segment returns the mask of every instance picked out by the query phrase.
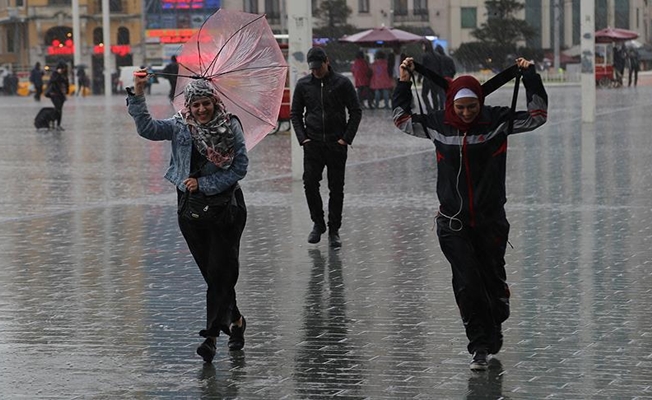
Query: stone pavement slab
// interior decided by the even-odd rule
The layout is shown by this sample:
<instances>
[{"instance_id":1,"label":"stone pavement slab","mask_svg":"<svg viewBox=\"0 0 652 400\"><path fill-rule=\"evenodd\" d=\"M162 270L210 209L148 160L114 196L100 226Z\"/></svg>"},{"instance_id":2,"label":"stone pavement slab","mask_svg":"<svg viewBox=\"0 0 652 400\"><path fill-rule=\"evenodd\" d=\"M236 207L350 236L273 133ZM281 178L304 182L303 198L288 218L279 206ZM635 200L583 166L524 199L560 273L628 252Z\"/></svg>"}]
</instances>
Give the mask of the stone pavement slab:
<instances>
[{"instance_id":1,"label":"stone pavement slab","mask_svg":"<svg viewBox=\"0 0 652 400\"><path fill-rule=\"evenodd\" d=\"M508 159L508 216L512 227L506 265L512 293L512 315L505 325L505 346L487 373L469 372L465 338L450 286L450 269L439 249L432 222L437 206L432 144L394 131L387 111L365 112L360 132L349 154L341 251L330 251L325 240L316 246L305 243L311 226L300 183L290 180L290 139L288 133L269 136L250 153L251 169L242 184L249 212L241 250L241 273L237 288L239 305L248 320L245 350L229 354L225 338L219 338L217 359L207 366L195 354L204 315L204 284L177 228L173 189L162 177L169 160L168 145L139 139L121 98L71 98L64 107L64 132L36 132L30 123L41 105L30 99L0 97L0 175L4 184L0 197L0 398L187 399L208 398L269 399L349 398L354 399L652 399L652 227L652 183L651 86L598 91L597 123L581 124L579 86L550 86L549 122L537 131L511 138ZM162 95L149 99L154 116L164 117L173 112ZM494 93L488 102L508 104L510 89Z\"/></svg>"}]
</instances>

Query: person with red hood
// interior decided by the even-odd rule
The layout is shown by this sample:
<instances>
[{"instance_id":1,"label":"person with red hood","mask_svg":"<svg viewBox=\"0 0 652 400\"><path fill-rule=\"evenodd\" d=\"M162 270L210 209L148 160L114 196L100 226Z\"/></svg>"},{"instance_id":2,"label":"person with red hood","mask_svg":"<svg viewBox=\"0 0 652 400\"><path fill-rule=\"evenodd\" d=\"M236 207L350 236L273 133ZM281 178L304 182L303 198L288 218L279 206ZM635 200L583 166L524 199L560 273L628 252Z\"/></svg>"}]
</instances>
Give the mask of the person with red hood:
<instances>
[{"instance_id":1,"label":"person with red hood","mask_svg":"<svg viewBox=\"0 0 652 400\"><path fill-rule=\"evenodd\" d=\"M423 114L411 113L412 95L410 78L415 68L413 58L407 58L401 65L401 75L393 96L393 117L395 125L407 134L432 140L436 149L437 175L437 193L440 205L436 220L440 246L452 269L452 283L454 294L469 341L467 349L472 356L470 367L474 372L488 369L488 356L499 352L503 344L502 324L509 316L509 288L506 280L505 255L510 225L505 214L506 192L505 188L507 144L509 134L532 131L547 121L547 94L533 63L522 58L515 59L526 90L527 110L513 112L508 106L485 106L483 90L479 81L471 76L461 76L448 82L445 109Z\"/></svg>"}]
</instances>

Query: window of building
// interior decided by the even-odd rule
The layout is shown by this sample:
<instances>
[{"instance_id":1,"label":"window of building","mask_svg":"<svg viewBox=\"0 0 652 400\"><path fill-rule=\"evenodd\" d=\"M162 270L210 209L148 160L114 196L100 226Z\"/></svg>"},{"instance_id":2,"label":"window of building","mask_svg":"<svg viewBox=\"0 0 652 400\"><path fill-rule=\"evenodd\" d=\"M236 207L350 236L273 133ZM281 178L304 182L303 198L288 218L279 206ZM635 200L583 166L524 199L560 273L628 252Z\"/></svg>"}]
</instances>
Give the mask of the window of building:
<instances>
[{"instance_id":1,"label":"window of building","mask_svg":"<svg viewBox=\"0 0 652 400\"><path fill-rule=\"evenodd\" d=\"M358 0L358 12L361 13L369 13L369 0Z\"/></svg>"},{"instance_id":2,"label":"window of building","mask_svg":"<svg viewBox=\"0 0 652 400\"><path fill-rule=\"evenodd\" d=\"M273 18L279 18L280 16L280 1L278 0L265 0L265 13L268 17Z\"/></svg>"},{"instance_id":3,"label":"window of building","mask_svg":"<svg viewBox=\"0 0 652 400\"><path fill-rule=\"evenodd\" d=\"M461 28L470 29L475 29L477 26L477 7L461 7Z\"/></svg>"},{"instance_id":4,"label":"window of building","mask_svg":"<svg viewBox=\"0 0 652 400\"><path fill-rule=\"evenodd\" d=\"M394 14L394 15L398 15L400 16L407 15L408 13L408 9L407 0L394 0L393 2L394 8L393 6Z\"/></svg>"},{"instance_id":5,"label":"window of building","mask_svg":"<svg viewBox=\"0 0 652 400\"><path fill-rule=\"evenodd\" d=\"M421 15L428 14L428 1L426 0L414 0L414 14L417 15Z\"/></svg>"},{"instance_id":6,"label":"window of building","mask_svg":"<svg viewBox=\"0 0 652 400\"><path fill-rule=\"evenodd\" d=\"M244 12L253 13L258 13L258 0L243 0L243 10Z\"/></svg>"},{"instance_id":7,"label":"window of building","mask_svg":"<svg viewBox=\"0 0 652 400\"><path fill-rule=\"evenodd\" d=\"M615 0L614 6L615 10L614 22L616 28L630 29L630 17L629 19L630 11L630 2L627 0Z\"/></svg>"},{"instance_id":8,"label":"window of building","mask_svg":"<svg viewBox=\"0 0 652 400\"><path fill-rule=\"evenodd\" d=\"M6 32L6 42L7 46L6 46L8 54L9 53L14 53L16 52L15 41L16 39L15 34L15 30L13 29L8 29L4 32Z\"/></svg>"},{"instance_id":9,"label":"window of building","mask_svg":"<svg viewBox=\"0 0 652 400\"><path fill-rule=\"evenodd\" d=\"M16 0L16 7L23 7L24 5L24 0Z\"/></svg>"},{"instance_id":10,"label":"window of building","mask_svg":"<svg viewBox=\"0 0 652 400\"><path fill-rule=\"evenodd\" d=\"M118 29L117 36L117 44L119 45L123 45L130 44L130 33L128 28L123 27L119 27Z\"/></svg>"},{"instance_id":11,"label":"window of building","mask_svg":"<svg viewBox=\"0 0 652 400\"><path fill-rule=\"evenodd\" d=\"M72 6L72 0L49 0L48 5L53 6Z\"/></svg>"}]
</instances>

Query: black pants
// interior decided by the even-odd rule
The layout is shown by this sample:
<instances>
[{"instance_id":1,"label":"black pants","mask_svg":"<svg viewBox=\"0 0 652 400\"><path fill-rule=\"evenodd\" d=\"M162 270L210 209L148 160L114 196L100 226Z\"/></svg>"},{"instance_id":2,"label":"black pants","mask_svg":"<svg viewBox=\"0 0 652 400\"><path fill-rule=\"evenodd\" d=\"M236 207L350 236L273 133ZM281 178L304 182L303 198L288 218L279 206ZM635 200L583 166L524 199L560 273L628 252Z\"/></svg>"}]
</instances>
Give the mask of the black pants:
<instances>
[{"instance_id":1,"label":"black pants","mask_svg":"<svg viewBox=\"0 0 652 400\"><path fill-rule=\"evenodd\" d=\"M634 76L634 80L633 80L635 88L637 86L638 74L638 70L636 69L631 68L629 69L628 80L628 86L631 86L632 80L632 75Z\"/></svg>"},{"instance_id":2,"label":"black pants","mask_svg":"<svg viewBox=\"0 0 652 400\"><path fill-rule=\"evenodd\" d=\"M55 95L51 97L51 102L52 100L53 105L57 112L57 126L61 126L62 114L62 110L65 99L64 97Z\"/></svg>"},{"instance_id":3,"label":"black pants","mask_svg":"<svg viewBox=\"0 0 652 400\"><path fill-rule=\"evenodd\" d=\"M342 225L342 213L344 196L345 168L347 157L348 146L339 144L335 142L324 142L310 141L304 145L304 167L303 180L305 193L312 221L321 227L325 227L323 204L320 192L320 182L322 178L324 168L328 169L327 174L329 193L328 212L328 226L330 230L337 231Z\"/></svg>"},{"instance_id":4,"label":"black pants","mask_svg":"<svg viewBox=\"0 0 652 400\"><path fill-rule=\"evenodd\" d=\"M509 316L509 288L506 281L505 262L504 258L509 230L509 224L505 217L480 227L463 227L461 231L454 231L449 225L449 219L439 216L437 220L437 232L442 251L451 265L453 278L452 282L455 297L469 342L467 349L472 354L481 347L492 353L498 340L503 341L500 332L501 325Z\"/></svg>"},{"instance_id":5,"label":"black pants","mask_svg":"<svg viewBox=\"0 0 652 400\"><path fill-rule=\"evenodd\" d=\"M241 315L237 306L235 287L239 274L239 253L240 241L246 222L247 212L241 188L234 192L236 204L225 206L230 208L226 212L232 212L233 220L223 224L204 225L182 218L178 219L180 229L207 285L206 300L207 321L205 331L199 332L203 337L217 337L220 331L229 334L229 327L231 323L240 319Z\"/></svg>"}]
</instances>

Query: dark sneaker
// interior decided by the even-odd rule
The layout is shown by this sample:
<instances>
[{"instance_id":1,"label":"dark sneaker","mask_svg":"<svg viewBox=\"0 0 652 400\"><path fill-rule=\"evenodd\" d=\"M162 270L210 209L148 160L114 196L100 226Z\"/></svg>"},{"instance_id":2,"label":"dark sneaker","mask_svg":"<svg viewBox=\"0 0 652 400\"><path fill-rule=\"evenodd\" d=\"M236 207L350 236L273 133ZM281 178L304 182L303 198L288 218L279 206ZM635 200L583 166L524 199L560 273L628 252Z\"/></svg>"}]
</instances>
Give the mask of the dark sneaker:
<instances>
[{"instance_id":1,"label":"dark sneaker","mask_svg":"<svg viewBox=\"0 0 652 400\"><path fill-rule=\"evenodd\" d=\"M487 350L481 349L475 352L473 356L472 360L470 364L470 369L474 371L484 371L488 369L488 363L487 359L488 355Z\"/></svg>"},{"instance_id":2,"label":"dark sneaker","mask_svg":"<svg viewBox=\"0 0 652 400\"><path fill-rule=\"evenodd\" d=\"M308 242L312 244L320 243L321 235L326 232L326 228L318 225L319 224L314 224L313 228L308 237Z\"/></svg>"},{"instance_id":3,"label":"dark sneaker","mask_svg":"<svg viewBox=\"0 0 652 400\"><path fill-rule=\"evenodd\" d=\"M329 243L331 248L339 248L343 245L342 244L339 234L337 231L333 231L329 232Z\"/></svg>"},{"instance_id":4,"label":"dark sneaker","mask_svg":"<svg viewBox=\"0 0 652 400\"><path fill-rule=\"evenodd\" d=\"M214 339L207 338L197 349L196 351L199 356L201 356L206 363L211 363L216 353L216 345Z\"/></svg>"},{"instance_id":5,"label":"dark sneaker","mask_svg":"<svg viewBox=\"0 0 652 400\"><path fill-rule=\"evenodd\" d=\"M489 354L494 354L492 355L499 354L497 353L501 350L503 343L503 336L502 331L501 324L499 324L495 326L493 341L493 342L489 349Z\"/></svg>"},{"instance_id":6,"label":"dark sneaker","mask_svg":"<svg viewBox=\"0 0 652 400\"><path fill-rule=\"evenodd\" d=\"M240 350L244 347L245 341L244 337L244 333L246 329L246 321L243 315L242 318L242 327L235 326L237 325L232 324L230 328L231 333L230 338L228 342L228 348L232 351L236 351Z\"/></svg>"}]
</instances>

